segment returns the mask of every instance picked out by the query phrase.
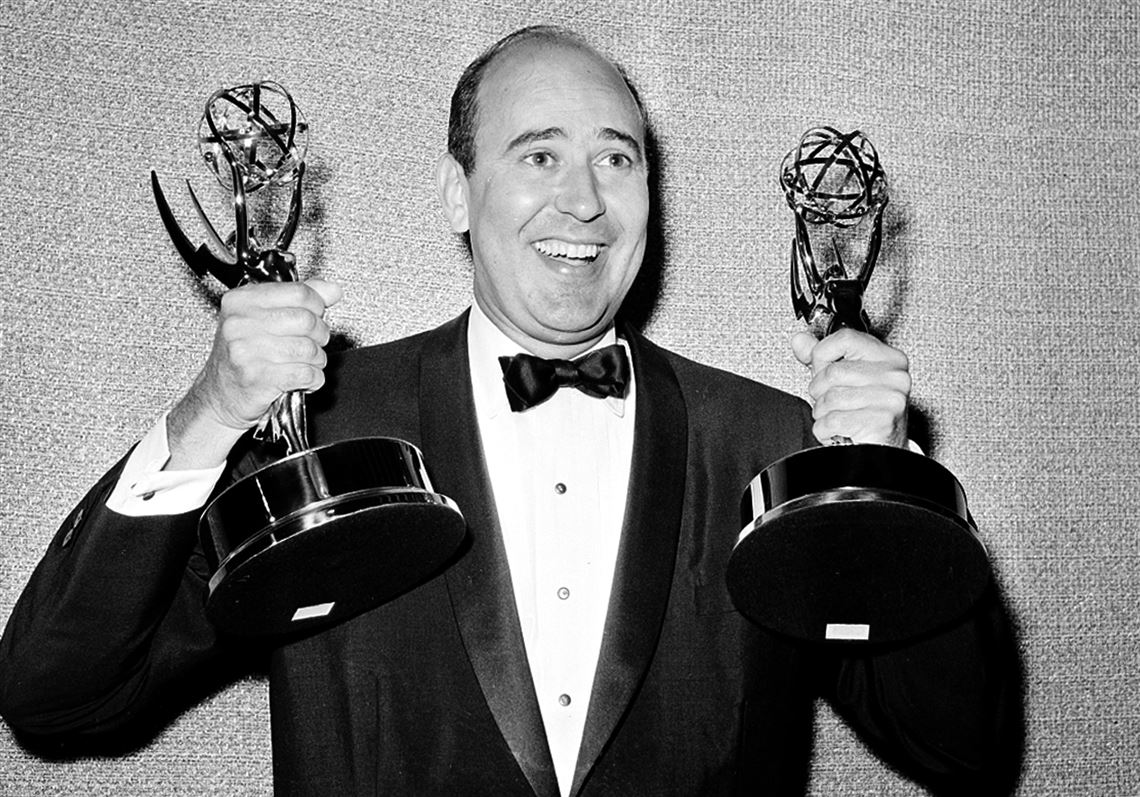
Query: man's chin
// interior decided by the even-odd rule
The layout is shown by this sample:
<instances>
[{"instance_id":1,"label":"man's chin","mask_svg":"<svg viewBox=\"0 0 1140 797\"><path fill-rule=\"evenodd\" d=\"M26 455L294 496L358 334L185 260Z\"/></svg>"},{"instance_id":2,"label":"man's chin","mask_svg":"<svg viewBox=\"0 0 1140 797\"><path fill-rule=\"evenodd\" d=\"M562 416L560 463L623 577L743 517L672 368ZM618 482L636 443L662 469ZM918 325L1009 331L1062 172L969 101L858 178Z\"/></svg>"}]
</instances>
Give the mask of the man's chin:
<instances>
[{"instance_id":1,"label":"man's chin","mask_svg":"<svg viewBox=\"0 0 1140 797\"><path fill-rule=\"evenodd\" d=\"M526 333L541 347L555 347L561 349L588 349L598 341L609 330L613 323L613 314L607 313L600 316L594 315L590 320L583 322L562 318L541 320L538 325Z\"/></svg>"}]
</instances>

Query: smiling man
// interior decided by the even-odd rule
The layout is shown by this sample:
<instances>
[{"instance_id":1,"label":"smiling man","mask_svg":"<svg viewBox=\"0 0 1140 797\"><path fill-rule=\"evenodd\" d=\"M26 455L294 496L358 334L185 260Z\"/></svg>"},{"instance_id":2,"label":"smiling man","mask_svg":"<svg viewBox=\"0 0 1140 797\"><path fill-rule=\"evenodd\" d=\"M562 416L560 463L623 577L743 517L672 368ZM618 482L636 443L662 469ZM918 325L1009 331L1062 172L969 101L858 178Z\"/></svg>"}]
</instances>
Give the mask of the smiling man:
<instances>
[{"instance_id":1,"label":"smiling man","mask_svg":"<svg viewBox=\"0 0 1140 797\"><path fill-rule=\"evenodd\" d=\"M501 40L466 69L453 96L448 152L436 165L440 198L453 231L468 235L474 266L474 304L468 313L428 333L331 357L335 388L316 395L311 429L316 443L371 434L405 438L423 449L436 489L459 502L468 524L469 547L447 570L381 607L269 650L275 788L278 794L667 795L803 794L808 782L814 698L827 698L888 762L931 787L953 793L992 793L1004 785L995 774L1018 706L1004 623L994 600L959 625L905 647L837 652L794 644L754 626L734 610L724 585L724 570L737 535L739 491L756 472L778 458L836 433L864 442L903 443L909 379L905 355L867 336L849 333L797 344L797 356L812 368L815 409L778 391L666 352L615 319L642 263L650 211L645 113L620 70L577 37L557 28L530 28ZM324 309L340 297L339 287L315 280L303 285L249 285L226 294L211 358L184 399L81 502L44 558L4 632L0 708L22 737L72 745L124 731L166 701L170 686L245 655L246 647L217 634L202 613L208 575L193 541L197 515L209 492L230 481L247 432L281 390L318 390L326 371Z\"/></svg>"},{"instance_id":2,"label":"smiling man","mask_svg":"<svg viewBox=\"0 0 1140 797\"><path fill-rule=\"evenodd\" d=\"M511 52L489 62L479 84L473 153L445 154L438 166L438 183L448 217L455 232L468 232L475 266L474 291L478 307L517 344L543 357L572 357L589 347L607 332L642 263L646 243L649 203L645 124L640 108L618 71L588 49L568 40L555 42L535 37L529 44L505 45ZM453 137L451 149L463 145Z\"/></svg>"}]
</instances>

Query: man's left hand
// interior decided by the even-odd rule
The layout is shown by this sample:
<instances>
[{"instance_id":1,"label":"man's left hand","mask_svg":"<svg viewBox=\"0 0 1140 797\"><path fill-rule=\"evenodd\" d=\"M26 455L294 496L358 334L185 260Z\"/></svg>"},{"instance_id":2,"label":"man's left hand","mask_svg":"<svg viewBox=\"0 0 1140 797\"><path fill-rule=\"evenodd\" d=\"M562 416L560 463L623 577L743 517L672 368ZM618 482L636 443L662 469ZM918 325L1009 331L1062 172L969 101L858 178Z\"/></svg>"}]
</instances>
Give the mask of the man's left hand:
<instances>
[{"instance_id":1,"label":"man's left hand","mask_svg":"<svg viewBox=\"0 0 1140 797\"><path fill-rule=\"evenodd\" d=\"M796 333L791 339L792 349L798 360L811 369L812 378L807 390L813 401L814 435L826 444L836 438L847 438L856 443L876 443L905 447L907 443L907 408L911 382L908 358L903 352L866 333L844 328L819 341L806 331Z\"/></svg>"}]
</instances>

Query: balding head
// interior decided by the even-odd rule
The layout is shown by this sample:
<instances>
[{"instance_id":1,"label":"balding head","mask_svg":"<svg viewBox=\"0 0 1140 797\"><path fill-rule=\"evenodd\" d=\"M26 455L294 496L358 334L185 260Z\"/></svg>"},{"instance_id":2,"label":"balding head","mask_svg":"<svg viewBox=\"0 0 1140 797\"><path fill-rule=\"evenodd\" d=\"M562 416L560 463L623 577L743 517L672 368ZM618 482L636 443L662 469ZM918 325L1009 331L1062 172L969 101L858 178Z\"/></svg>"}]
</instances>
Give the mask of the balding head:
<instances>
[{"instance_id":1,"label":"balding head","mask_svg":"<svg viewBox=\"0 0 1140 797\"><path fill-rule=\"evenodd\" d=\"M647 124L645 111L637 92L620 66L601 54L576 33L556 26L540 25L520 29L495 42L469 64L460 77L451 99L448 133L448 151L468 175L474 171L476 160L476 140L480 109L480 91L484 78L492 65L509 54L528 46L563 47L577 49L593 55L618 73L636 103L644 128Z\"/></svg>"}]
</instances>

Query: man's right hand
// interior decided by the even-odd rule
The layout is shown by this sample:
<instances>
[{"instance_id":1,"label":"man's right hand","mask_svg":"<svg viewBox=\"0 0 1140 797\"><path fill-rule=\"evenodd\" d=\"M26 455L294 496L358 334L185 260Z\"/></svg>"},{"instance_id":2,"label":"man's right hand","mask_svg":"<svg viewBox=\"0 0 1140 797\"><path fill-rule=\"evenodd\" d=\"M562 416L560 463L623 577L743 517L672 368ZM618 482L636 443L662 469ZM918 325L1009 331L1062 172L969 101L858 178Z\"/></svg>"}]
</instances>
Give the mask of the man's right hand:
<instances>
[{"instance_id":1,"label":"man's right hand","mask_svg":"<svg viewBox=\"0 0 1140 797\"><path fill-rule=\"evenodd\" d=\"M172 409L166 422L171 457L165 469L176 470L214 467L222 462L241 435L256 424L277 397L291 390L315 391L324 384L323 369L327 361L323 348L331 333L323 318L325 309L341 299L343 291L338 284L316 279L302 282L248 284L223 295L213 347L205 366L186 395Z\"/></svg>"}]
</instances>

